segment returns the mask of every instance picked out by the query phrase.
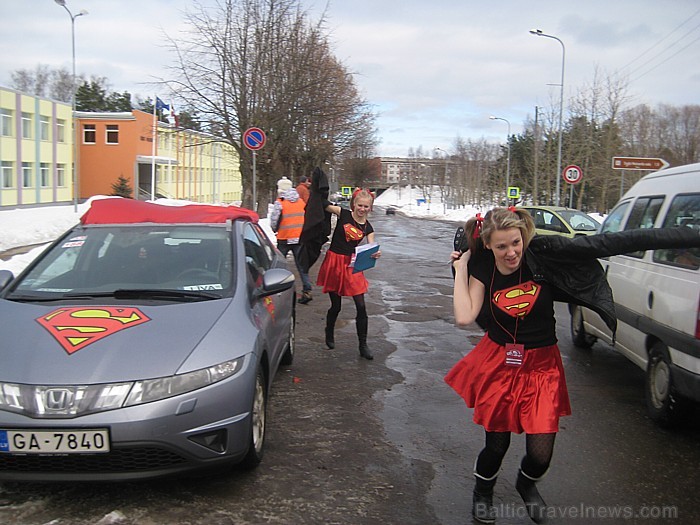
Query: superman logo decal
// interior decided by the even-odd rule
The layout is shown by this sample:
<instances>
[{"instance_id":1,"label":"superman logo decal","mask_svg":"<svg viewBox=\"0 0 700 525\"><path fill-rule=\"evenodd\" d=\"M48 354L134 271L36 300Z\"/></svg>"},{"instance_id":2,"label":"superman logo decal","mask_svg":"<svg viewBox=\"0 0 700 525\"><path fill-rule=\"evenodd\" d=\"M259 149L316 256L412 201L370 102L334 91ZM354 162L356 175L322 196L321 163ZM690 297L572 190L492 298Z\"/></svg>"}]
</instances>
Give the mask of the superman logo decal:
<instances>
[{"instance_id":1,"label":"superman logo decal","mask_svg":"<svg viewBox=\"0 0 700 525\"><path fill-rule=\"evenodd\" d=\"M531 281L527 281L507 289L496 291L493 296L493 303L500 309L512 317L522 317L529 314L537 300L541 289L539 285Z\"/></svg>"},{"instance_id":2,"label":"superman logo decal","mask_svg":"<svg viewBox=\"0 0 700 525\"><path fill-rule=\"evenodd\" d=\"M264 298L263 303L273 320L274 320L275 316L275 306L274 302L272 298L268 296Z\"/></svg>"},{"instance_id":3,"label":"superman logo decal","mask_svg":"<svg viewBox=\"0 0 700 525\"><path fill-rule=\"evenodd\" d=\"M36 319L59 343L67 353L71 354L93 343L127 328L133 327L151 321L148 317L136 307L99 307L95 308L73 307L67 307L57 309L46 315Z\"/></svg>"},{"instance_id":4,"label":"superman logo decal","mask_svg":"<svg viewBox=\"0 0 700 525\"><path fill-rule=\"evenodd\" d=\"M344 224L344 230L346 239L348 242L361 240L364 236L364 232L360 229L352 224Z\"/></svg>"}]
</instances>

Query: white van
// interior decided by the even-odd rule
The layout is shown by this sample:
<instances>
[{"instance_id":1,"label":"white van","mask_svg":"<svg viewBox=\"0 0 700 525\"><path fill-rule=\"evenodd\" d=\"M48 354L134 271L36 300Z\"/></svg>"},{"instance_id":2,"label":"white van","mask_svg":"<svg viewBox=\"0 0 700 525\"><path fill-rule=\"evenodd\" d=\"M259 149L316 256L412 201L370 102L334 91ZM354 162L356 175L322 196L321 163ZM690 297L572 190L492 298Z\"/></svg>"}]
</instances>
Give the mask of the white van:
<instances>
[{"instance_id":1,"label":"white van","mask_svg":"<svg viewBox=\"0 0 700 525\"><path fill-rule=\"evenodd\" d=\"M700 402L700 248L683 250L671 249L642 251L600 259L613 292L618 323L614 348L646 372L646 401L650 417L664 426L681 420L690 406L689 401ZM612 232L637 228L668 227L684 225L700 229L700 163L662 170L645 176L623 196L602 224L600 232ZM613 345L610 330L595 312L570 304L572 338L576 346L590 348L598 338Z\"/></svg>"}]
</instances>

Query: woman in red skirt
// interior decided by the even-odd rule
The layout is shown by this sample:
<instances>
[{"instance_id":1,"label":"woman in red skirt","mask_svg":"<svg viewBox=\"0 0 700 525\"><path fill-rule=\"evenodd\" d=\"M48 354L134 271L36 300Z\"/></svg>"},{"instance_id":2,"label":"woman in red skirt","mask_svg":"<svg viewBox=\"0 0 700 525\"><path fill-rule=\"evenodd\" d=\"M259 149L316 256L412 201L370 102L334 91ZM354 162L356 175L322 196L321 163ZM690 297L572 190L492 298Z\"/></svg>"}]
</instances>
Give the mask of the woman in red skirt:
<instances>
[{"instance_id":1,"label":"woman in red skirt","mask_svg":"<svg viewBox=\"0 0 700 525\"><path fill-rule=\"evenodd\" d=\"M330 245L318 274L317 285L322 286L322 291L329 294L331 306L327 313L325 332L325 344L331 349L335 348L334 335L335 322L341 310L341 297L346 296L353 297L356 309L356 326L359 342L359 353L364 359L372 360L373 356L367 344L368 318L364 296L368 289L368 283L362 272L353 273L353 269L350 265L356 247L361 243L374 241L374 231L368 217L373 201L373 196L367 189L357 189L352 196L349 210L330 204L325 207L326 211L335 214L338 218ZM371 257L377 258L382 254L378 250Z\"/></svg>"},{"instance_id":2,"label":"woman in red skirt","mask_svg":"<svg viewBox=\"0 0 700 525\"><path fill-rule=\"evenodd\" d=\"M485 428L485 446L476 459L474 471L476 482L473 498L473 515L481 523L495 522L495 510L492 502L494 485L503 459L510 445L511 433L526 433L526 453L519 470L516 487L526 503L529 516L538 523L545 519L546 507L534 484L549 469L559 418L571 413L561 358L556 342L552 287L545 282L536 281L524 260L526 250L535 230L533 221L527 210L512 208L495 208L483 219L479 216L467 222L465 232L470 241L470 249L464 253L457 251L452 253L455 274L454 295L454 311L456 323L461 326L477 321L488 332L470 353L458 362L444 379L474 410L474 421Z\"/></svg>"}]
</instances>

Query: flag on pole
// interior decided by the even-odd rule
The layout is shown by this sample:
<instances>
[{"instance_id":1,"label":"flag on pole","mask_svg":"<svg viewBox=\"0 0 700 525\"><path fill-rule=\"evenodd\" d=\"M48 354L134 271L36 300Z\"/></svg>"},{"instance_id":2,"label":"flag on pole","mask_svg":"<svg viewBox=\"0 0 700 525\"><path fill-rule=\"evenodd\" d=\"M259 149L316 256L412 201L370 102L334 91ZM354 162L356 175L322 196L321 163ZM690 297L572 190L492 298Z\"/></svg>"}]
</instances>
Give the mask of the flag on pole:
<instances>
[{"instance_id":1,"label":"flag on pole","mask_svg":"<svg viewBox=\"0 0 700 525\"><path fill-rule=\"evenodd\" d=\"M179 118L175 111L174 105L171 101L170 106L170 114L173 120L174 126L179 129Z\"/></svg>"},{"instance_id":2,"label":"flag on pole","mask_svg":"<svg viewBox=\"0 0 700 525\"><path fill-rule=\"evenodd\" d=\"M156 111L162 110L166 110L170 111L170 106L164 103L160 98L156 96L156 98L155 107Z\"/></svg>"}]
</instances>

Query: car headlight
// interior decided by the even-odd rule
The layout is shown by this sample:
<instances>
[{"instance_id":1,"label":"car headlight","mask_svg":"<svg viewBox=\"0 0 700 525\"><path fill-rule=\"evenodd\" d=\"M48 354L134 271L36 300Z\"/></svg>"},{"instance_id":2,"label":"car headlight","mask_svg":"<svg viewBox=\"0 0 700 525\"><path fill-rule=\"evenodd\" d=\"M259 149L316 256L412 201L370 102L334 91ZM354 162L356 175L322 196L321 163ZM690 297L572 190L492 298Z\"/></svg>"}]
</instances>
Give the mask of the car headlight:
<instances>
[{"instance_id":1,"label":"car headlight","mask_svg":"<svg viewBox=\"0 0 700 525\"><path fill-rule=\"evenodd\" d=\"M157 401L196 390L215 383L232 376L242 369L244 357L188 373L140 381L104 384L98 385L60 386L26 385L10 383L0 383L0 410L20 413L35 418L67 418Z\"/></svg>"}]
</instances>

